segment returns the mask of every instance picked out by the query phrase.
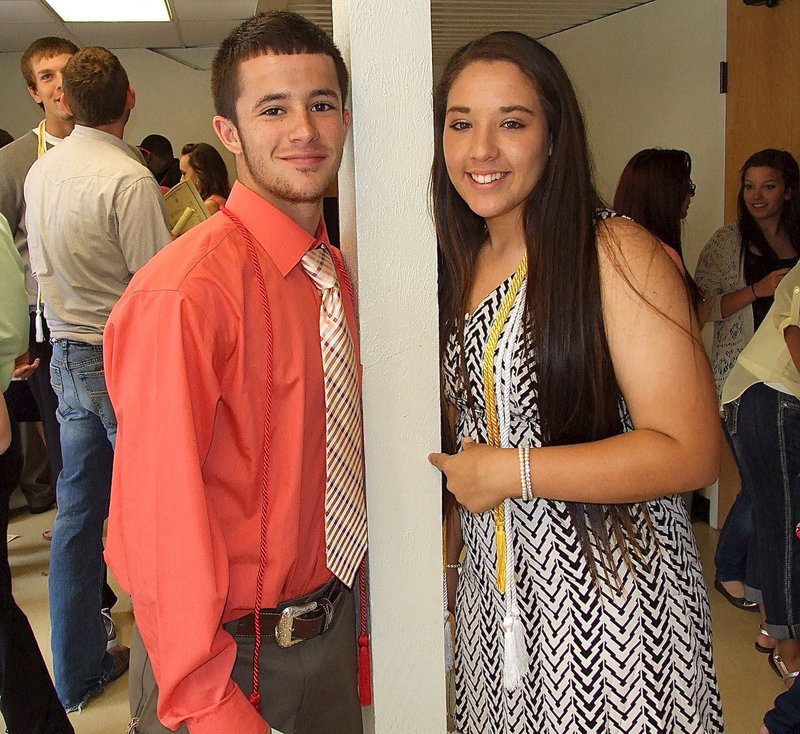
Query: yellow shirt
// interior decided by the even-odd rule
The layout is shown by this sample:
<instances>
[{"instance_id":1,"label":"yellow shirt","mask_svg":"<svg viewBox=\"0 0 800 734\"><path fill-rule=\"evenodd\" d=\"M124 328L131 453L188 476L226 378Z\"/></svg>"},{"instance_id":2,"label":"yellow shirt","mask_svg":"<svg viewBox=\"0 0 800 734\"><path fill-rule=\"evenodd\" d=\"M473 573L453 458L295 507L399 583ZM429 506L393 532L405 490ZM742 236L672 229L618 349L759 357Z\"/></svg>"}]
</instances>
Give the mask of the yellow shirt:
<instances>
[{"instance_id":1,"label":"yellow shirt","mask_svg":"<svg viewBox=\"0 0 800 734\"><path fill-rule=\"evenodd\" d=\"M781 281L776 289L774 302L761 325L740 355L725 383L722 395L722 404L736 400L751 386L759 382L770 383L800 399L800 375L794 365L784 338L784 330L790 326L800 326L800 264L797 264Z\"/></svg>"}]
</instances>

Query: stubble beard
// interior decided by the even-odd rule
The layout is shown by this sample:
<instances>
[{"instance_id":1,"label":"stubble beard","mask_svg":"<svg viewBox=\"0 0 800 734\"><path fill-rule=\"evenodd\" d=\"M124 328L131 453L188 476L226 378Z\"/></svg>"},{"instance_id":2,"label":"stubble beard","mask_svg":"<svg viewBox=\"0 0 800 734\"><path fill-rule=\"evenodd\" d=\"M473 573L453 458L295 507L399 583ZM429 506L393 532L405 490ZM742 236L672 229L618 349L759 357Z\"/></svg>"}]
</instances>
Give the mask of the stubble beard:
<instances>
[{"instance_id":1,"label":"stubble beard","mask_svg":"<svg viewBox=\"0 0 800 734\"><path fill-rule=\"evenodd\" d=\"M255 183L266 193L278 199L295 204L309 204L321 201L335 179L337 175L342 153L340 153L335 165L324 181L315 180L311 178L317 173L313 171L299 172L299 175L307 175L309 181L307 186L303 187L281 177L266 178L261 172L266 168L262 163L262 158L258 153L254 153L242 139L241 143L243 156L250 175Z\"/></svg>"}]
</instances>

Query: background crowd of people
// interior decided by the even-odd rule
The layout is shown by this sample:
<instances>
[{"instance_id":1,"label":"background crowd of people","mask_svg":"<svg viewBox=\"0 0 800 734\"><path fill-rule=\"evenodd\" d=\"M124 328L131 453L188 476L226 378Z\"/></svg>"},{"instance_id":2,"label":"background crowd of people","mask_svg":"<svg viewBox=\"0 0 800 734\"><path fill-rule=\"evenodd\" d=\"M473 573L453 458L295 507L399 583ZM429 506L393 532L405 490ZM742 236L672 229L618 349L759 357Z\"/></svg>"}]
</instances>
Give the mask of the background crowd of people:
<instances>
[{"instance_id":1,"label":"background crowd of people","mask_svg":"<svg viewBox=\"0 0 800 734\"><path fill-rule=\"evenodd\" d=\"M238 165L233 189L223 157L210 143L186 143L177 158L167 137L152 133L134 148L122 140L136 97L119 59L102 47L79 49L65 39L40 38L22 56L24 82L45 114L40 126L0 150L0 265L3 275L0 375L0 525L7 528L10 493L22 480L26 450L18 424L41 423L50 479L27 499L33 513L57 504L49 583L54 685L25 616L13 600L7 552L0 558L0 706L10 731L71 732L66 712L80 710L128 669L130 651L116 637L103 553L103 525L111 510L108 560L134 601L137 629L138 732L220 731L240 720L265 733L274 720L288 733L360 732L353 582L364 581L366 532L357 339L352 289L322 217L322 202L337 170L349 124L346 68L331 39L298 15L276 12L249 19L224 42L214 64L215 131ZM445 447L428 458L446 479L446 611L455 621L455 725L462 734L631 731L723 732L706 589L685 497L718 476L723 431L737 460L743 484L719 538L715 587L734 607L761 615L755 645L787 685L761 731L788 734L800 724L800 552L795 550L800 526L800 174L791 153L767 148L742 165L737 220L712 235L692 277L683 258L682 223L696 194L690 153L654 147L635 153L622 172L611 210L595 190L582 114L570 80L554 53L524 34L502 31L471 42L451 57L434 92L433 211L441 257L440 310ZM321 673L261 661L261 620L301 606L315 628L295 651L318 650ZM163 194L184 181L192 182L210 219L173 245ZM319 700L278 705L261 691L286 682L287 669L320 689ZM271 440L284 446L277 481L268 474ZM348 484L346 522L328 515ZM714 324L710 365L699 332L705 322ZM152 358L166 368L151 385L142 361ZM272 134L282 155L251 154ZM282 556L262 541L276 533L289 550ZM291 417L272 431L272 404ZM321 640L336 646L336 676ZM346 448L336 455L342 424L347 424ZM346 535L344 560L331 539ZM363 606L359 642L367 647ZM266 510L277 497L279 522ZM192 578L177 594L177 575Z\"/></svg>"}]
</instances>

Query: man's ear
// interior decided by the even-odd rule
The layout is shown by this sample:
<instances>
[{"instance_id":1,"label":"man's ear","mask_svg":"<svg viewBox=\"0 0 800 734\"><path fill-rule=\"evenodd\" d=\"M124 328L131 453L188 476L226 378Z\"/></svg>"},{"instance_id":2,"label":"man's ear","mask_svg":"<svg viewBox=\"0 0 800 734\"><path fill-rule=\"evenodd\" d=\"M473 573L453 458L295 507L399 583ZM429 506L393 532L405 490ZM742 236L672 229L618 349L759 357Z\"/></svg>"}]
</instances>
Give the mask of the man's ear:
<instances>
[{"instance_id":1,"label":"man's ear","mask_svg":"<svg viewBox=\"0 0 800 734\"><path fill-rule=\"evenodd\" d=\"M38 104L42 104L42 100L36 88L28 85L26 85L29 93L34 100Z\"/></svg>"},{"instance_id":2,"label":"man's ear","mask_svg":"<svg viewBox=\"0 0 800 734\"><path fill-rule=\"evenodd\" d=\"M344 137L346 138L352 123L352 114L350 109L344 109L343 117L344 131Z\"/></svg>"},{"instance_id":3,"label":"man's ear","mask_svg":"<svg viewBox=\"0 0 800 734\"><path fill-rule=\"evenodd\" d=\"M234 122L225 117L217 115L213 118L212 123L215 131L218 137L227 150L236 155L240 155L243 149L240 140L238 131Z\"/></svg>"},{"instance_id":4,"label":"man's ear","mask_svg":"<svg viewBox=\"0 0 800 734\"><path fill-rule=\"evenodd\" d=\"M127 93L126 105L128 110L133 110L135 106L136 102L136 96L134 88L130 85L129 85Z\"/></svg>"}]
</instances>

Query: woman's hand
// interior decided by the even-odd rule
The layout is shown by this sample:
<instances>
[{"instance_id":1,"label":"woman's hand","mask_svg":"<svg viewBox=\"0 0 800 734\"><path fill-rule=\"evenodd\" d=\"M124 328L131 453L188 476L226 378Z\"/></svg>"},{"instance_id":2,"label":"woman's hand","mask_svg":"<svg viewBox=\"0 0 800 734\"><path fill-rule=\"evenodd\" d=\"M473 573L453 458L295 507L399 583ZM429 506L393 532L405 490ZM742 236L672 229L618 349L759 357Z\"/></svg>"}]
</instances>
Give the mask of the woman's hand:
<instances>
[{"instance_id":1,"label":"woman's hand","mask_svg":"<svg viewBox=\"0 0 800 734\"><path fill-rule=\"evenodd\" d=\"M773 297L777 286L785 275L789 272L790 268L782 268L771 272L752 286L753 291L758 298L767 297Z\"/></svg>"},{"instance_id":2,"label":"woman's hand","mask_svg":"<svg viewBox=\"0 0 800 734\"><path fill-rule=\"evenodd\" d=\"M521 493L517 451L512 449L501 449L478 443L468 437L462 440L463 451L457 454L431 453L428 458L433 465L445 474L447 481L447 488L465 508L474 513L481 513L493 508L509 497L515 496L519 497Z\"/></svg>"}]
</instances>

